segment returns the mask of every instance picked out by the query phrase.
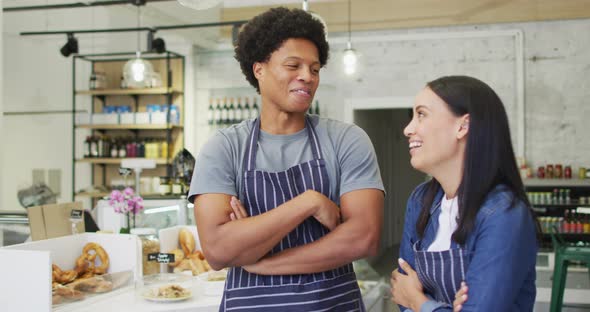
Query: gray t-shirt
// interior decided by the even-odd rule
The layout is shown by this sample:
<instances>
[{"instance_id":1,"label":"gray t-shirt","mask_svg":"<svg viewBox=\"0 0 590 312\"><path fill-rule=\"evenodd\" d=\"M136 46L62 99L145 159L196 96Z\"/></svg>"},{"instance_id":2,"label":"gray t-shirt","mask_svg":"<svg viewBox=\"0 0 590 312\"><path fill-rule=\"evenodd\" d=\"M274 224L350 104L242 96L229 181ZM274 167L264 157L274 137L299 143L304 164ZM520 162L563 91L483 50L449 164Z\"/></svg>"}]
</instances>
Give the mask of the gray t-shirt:
<instances>
[{"instance_id":1,"label":"gray t-shirt","mask_svg":"<svg viewBox=\"0 0 590 312\"><path fill-rule=\"evenodd\" d=\"M331 187L331 194L339 194L335 200L336 204L340 205L340 196L354 190L370 188L384 190L374 149L369 137L360 127L315 115L310 116L320 144L323 157L325 159ZM252 119L240 123L218 131L208 141L201 149L197 157L189 193L189 201L193 203L195 195L210 193L221 193L236 196L243 200L243 162L247 140L254 123ZM287 135L275 135L260 131L255 169L272 172L283 171L293 166L314 159L306 128L296 133Z\"/></svg>"}]
</instances>

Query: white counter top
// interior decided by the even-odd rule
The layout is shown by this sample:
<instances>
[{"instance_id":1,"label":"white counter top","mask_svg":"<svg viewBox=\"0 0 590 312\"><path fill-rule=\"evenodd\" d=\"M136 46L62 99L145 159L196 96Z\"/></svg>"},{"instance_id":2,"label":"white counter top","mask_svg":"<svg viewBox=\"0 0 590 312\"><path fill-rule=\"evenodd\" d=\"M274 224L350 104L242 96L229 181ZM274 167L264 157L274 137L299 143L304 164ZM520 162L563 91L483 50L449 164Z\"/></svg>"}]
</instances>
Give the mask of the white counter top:
<instances>
[{"instance_id":1,"label":"white counter top","mask_svg":"<svg viewBox=\"0 0 590 312\"><path fill-rule=\"evenodd\" d=\"M221 295L215 296L205 295L203 291L203 286L199 284L192 288L193 297L183 301L171 302L152 302L136 296L134 287L128 287L115 292L109 295L99 296L76 303L71 303L65 306L54 309L54 311L64 312L66 311L99 312L111 311L142 312L150 312L154 311L163 312L186 312L190 311L209 312L217 312L221 301Z\"/></svg>"}]
</instances>

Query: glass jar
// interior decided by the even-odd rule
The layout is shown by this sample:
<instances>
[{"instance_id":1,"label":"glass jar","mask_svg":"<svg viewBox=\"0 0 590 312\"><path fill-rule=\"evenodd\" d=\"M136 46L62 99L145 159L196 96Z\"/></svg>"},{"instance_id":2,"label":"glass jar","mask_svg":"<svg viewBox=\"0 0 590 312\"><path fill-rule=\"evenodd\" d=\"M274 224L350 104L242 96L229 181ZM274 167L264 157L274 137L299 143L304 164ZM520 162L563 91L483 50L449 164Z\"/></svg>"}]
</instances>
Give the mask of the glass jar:
<instances>
[{"instance_id":1,"label":"glass jar","mask_svg":"<svg viewBox=\"0 0 590 312\"><path fill-rule=\"evenodd\" d=\"M177 176L174 180L174 181L172 184L172 194L177 195L178 195L182 194L183 190L183 187L181 179L178 177Z\"/></svg>"},{"instance_id":2,"label":"glass jar","mask_svg":"<svg viewBox=\"0 0 590 312\"><path fill-rule=\"evenodd\" d=\"M160 177L159 193L162 195L168 195L172 193L170 179L169 177Z\"/></svg>"},{"instance_id":3,"label":"glass jar","mask_svg":"<svg viewBox=\"0 0 590 312\"><path fill-rule=\"evenodd\" d=\"M546 166L545 173L545 177L548 179L552 179L554 177L553 172L553 165L549 164L547 165Z\"/></svg>"},{"instance_id":4,"label":"glass jar","mask_svg":"<svg viewBox=\"0 0 590 312\"><path fill-rule=\"evenodd\" d=\"M153 228L135 228L131 230L131 234L135 234L140 238L142 246L142 262L143 274L144 276L149 275L156 274L160 273L160 265L157 260L149 261L147 257L151 254L155 254L157 255L160 251L160 242L156 234L156 230Z\"/></svg>"}]
</instances>

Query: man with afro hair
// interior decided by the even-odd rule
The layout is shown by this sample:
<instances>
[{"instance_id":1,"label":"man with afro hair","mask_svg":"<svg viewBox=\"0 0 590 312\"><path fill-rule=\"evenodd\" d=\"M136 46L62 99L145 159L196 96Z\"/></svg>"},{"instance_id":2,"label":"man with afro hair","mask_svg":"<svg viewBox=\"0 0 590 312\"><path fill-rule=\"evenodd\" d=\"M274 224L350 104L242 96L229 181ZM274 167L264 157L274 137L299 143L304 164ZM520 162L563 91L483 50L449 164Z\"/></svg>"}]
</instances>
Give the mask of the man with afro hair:
<instances>
[{"instance_id":1,"label":"man with afro hair","mask_svg":"<svg viewBox=\"0 0 590 312\"><path fill-rule=\"evenodd\" d=\"M320 70L327 64L329 48L322 24L308 13L300 9L273 8L253 18L241 30L235 49L235 57L248 81L260 94L262 102L260 116L218 131L202 148L197 158L188 199L195 204L195 216L200 242L205 256L213 269L229 268L220 311L365 311L351 261L377 254L380 237L384 192L374 148L365 132L359 127L307 113L319 84Z\"/></svg>"}]
</instances>

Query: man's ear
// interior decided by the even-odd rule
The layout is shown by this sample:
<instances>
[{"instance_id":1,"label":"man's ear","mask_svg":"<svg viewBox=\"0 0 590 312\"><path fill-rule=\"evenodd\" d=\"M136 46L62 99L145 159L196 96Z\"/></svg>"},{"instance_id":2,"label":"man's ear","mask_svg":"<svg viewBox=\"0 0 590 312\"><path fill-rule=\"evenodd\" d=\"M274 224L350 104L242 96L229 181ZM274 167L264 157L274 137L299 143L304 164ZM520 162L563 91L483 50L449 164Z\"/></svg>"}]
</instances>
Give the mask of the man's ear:
<instances>
[{"instance_id":1,"label":"man's ear","mask_svg":"<svg viewBox=\"0 0 590 312\"><path fill-rule=\"evenodd\" d=\"M461 117L461 121L458 132L457 133L457 138L460 139L461 139L467 135L469 131L469 123L470 121L469 114L465 114L465 115Z\"/></svg>"},{"instance_id":2,"label":"man's ear","mask_svg":"<svg viewBox=\"0 0 590 312\"><path fill-rule=\"evenodd\" d=\"M261 76L262 78L263 70L263 64L259 62L255 62L252 66L253 72L256 79L260 80Z\"/></svg>"}]
</instances>

